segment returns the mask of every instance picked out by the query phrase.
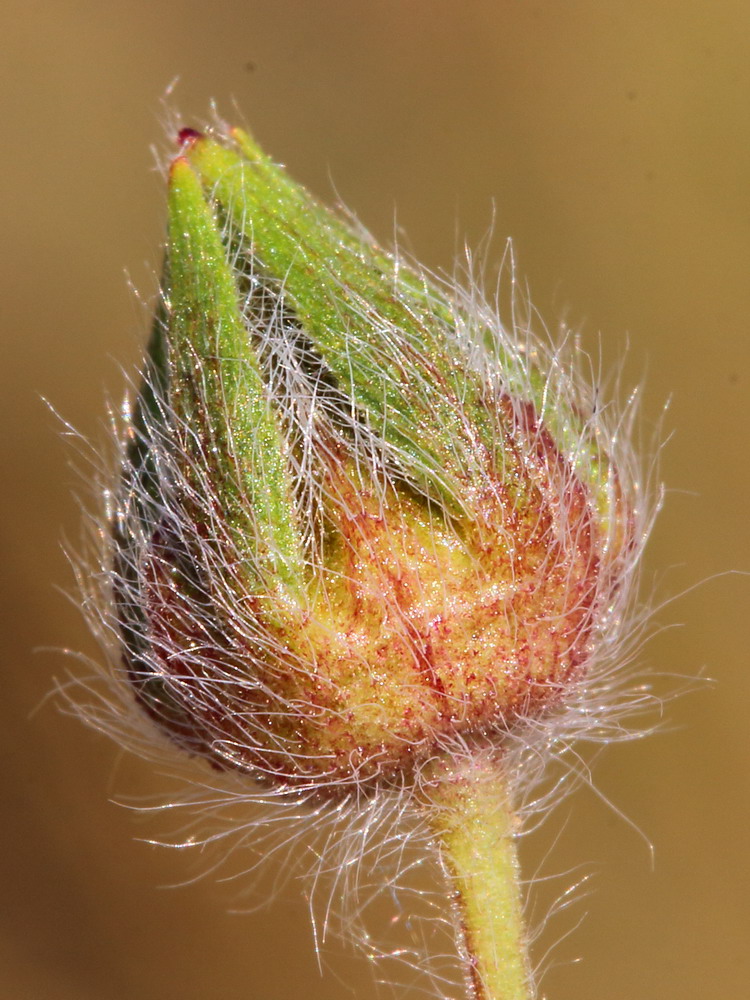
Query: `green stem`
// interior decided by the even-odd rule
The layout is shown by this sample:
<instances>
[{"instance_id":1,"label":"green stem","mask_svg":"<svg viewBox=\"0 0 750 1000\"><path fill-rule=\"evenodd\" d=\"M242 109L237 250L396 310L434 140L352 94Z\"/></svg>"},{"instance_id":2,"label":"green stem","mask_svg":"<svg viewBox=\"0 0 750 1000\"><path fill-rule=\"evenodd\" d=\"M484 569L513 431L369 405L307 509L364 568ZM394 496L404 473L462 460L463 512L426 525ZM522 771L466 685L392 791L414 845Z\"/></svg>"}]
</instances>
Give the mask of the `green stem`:
<instances>
[{"instance_id":1,"label":"green stem","mask_svg":"<svg viewBox=\"0 0 750 1000\"><path fill-rule=\"evenodd\" d=\"M481 758L460 763L441 762L433 765L422 790L430 824L438 844L441 861L451 887L462 939L460 945L466 964L467 987L472 1000L532 1000L534 991L527 953L515 837L517 821L512 811L503 769L495 760Z\"/></svg>"}]
</instances>

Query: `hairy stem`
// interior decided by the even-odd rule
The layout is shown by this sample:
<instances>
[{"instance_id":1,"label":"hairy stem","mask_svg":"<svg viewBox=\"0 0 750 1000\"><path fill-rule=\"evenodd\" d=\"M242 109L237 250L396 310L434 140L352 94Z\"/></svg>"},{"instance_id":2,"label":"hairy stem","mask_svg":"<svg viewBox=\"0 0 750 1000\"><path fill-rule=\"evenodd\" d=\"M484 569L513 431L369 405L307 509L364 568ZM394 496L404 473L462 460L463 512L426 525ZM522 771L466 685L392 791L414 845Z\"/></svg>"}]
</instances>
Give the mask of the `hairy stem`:
<instances>
[{"instance_id":1,"label":"hairy stem","mask_svg":"<svg viewBox=\"0 0 750 1000\"><path fill-rule=\"evenodd\" d=\"M443 867L450 885L461 937L460 946L465 961L468 994L471 1000L531 1000L535 994L527 954L515 837L516 819L511 809L505 776L497 761L481 758L456 764L443 761L433 765L423 788L430 823L437 841Z\"/></svg>"}]
</instances>

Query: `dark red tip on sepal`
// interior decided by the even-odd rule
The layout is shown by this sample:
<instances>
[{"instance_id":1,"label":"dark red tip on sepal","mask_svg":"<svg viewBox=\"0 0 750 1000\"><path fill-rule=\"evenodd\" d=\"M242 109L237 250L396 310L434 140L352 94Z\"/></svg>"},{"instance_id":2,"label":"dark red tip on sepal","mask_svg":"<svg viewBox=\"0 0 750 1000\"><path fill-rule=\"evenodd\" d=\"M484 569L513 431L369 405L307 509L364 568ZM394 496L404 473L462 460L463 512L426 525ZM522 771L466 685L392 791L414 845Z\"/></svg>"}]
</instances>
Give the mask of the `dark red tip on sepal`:
<instances>
[{"instance_id":1,"label":"dark red tip on sepal","mask_svg":"<svg viewBox=\"0 0 750 1000\"><path fill-rule=\"evenodd\" d=\"M203 133L195 129L188 127L184 127L178 133L178 144L181 146L191 145L203 138Z\"/></svg>"}]
</instances>

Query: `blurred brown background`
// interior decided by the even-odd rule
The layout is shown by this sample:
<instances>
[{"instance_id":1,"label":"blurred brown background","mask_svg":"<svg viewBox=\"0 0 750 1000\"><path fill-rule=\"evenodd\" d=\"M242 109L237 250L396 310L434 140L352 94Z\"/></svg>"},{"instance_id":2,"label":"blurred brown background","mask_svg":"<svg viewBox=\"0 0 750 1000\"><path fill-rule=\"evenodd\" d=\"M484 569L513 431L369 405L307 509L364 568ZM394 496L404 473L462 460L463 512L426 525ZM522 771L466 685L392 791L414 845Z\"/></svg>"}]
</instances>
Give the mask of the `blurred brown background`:
<instances>
[{"instance_id":1,"label":"blurred brown background","mask_svg":"<svg viewBox=\"0 0 750 1000\"><path fill-rule=\"evenodd\" d=\"M209 880L180 889L159 888L190 877L197 868L190 857L133 842L156 831L109 801L124 791L147 794L162 787L146 765L118 763L115 748L47 705L29 715L69 665L51 646L96 653L74 607L57 588L73 588L59 542L79 531L69 451L42 396L87 436L100 433L106 396L121 392L120 368L134 365L147 327L147 315L127 286L125 268L145 297L152 293L164 218L162 185L148 145L162 142L160 98L175 75L182 77L173 101L189 123L204 116L211 96L230 118L233 98L267 149L324 198L336 192L386 241L397 217L417 255L434 268L448 268L463 239L475 245L495 219L494 261L510 235L536 304L552 327L564 315L615 366L629 340L625 383L645 377L645 437L671 396L661 473L670 490L648 554L645 577L664 599L726 570L750 568L748 513L749 349L750 8L744 0L628 0L361 0L169 0L8 2L0 26L4 146L2 157L2 516L3 711L0 882L0 996L28 1000L170 1000L338 998L375 995L367 962L332 958L337 975L318 976L304 901L296 887L261 915L231 916L235 889ZM586 911L589 918L555 951L543 990L549 1000L722 1000L746 995L748 976L748 829L748 580L736 575L711 579L657 614L664 630L647 647L642 661L663 674L709 674L717 683L668 705L664 735L606 753L596 769L596 785L656 846L654 871L644 841L592 793L582 790L525 849L526 871L533 872L564 825L545 872L583 864L596 873L593 894L538 942L537 956Z\"/></svg>"}]
</instances>

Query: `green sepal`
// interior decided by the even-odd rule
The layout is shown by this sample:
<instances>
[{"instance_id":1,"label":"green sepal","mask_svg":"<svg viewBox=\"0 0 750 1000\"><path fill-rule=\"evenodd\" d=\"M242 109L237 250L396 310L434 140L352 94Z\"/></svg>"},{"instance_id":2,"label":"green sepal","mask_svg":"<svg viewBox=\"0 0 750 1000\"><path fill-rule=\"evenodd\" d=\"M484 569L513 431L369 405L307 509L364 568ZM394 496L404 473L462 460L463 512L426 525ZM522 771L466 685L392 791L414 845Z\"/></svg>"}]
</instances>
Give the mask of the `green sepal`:
<instances>
[{"instance_id":1,"label":"green sepal","mask_svg":"<svg viewBox=\"0 0 750 1000\"><path fill-rule=\"evenodd\" d=\"M297 593L302 591L304 562L299 534L295 522L291 483L285 462L283 437L263 383L253 345L241 317L238 290L222 240L220 228L200 182L187 160L180 156L171 166L169 192L168 262L166 335L169 349L169 402L188 453L184 475L199 475L211 484L220 505L223 523L228 524L246 573L267 581L271 578Z\"/></svg>"},{"instance_id":2,"label":"green sepal","mask_svg":"<svg viewBox=\"0 0 750 1000\"><path fill-rule=\"evenodd\" d=\"M185 152L218 210L224 213L244 249L252 253L255 266L277 283L285 299L344 394L392 448L402 473L428 494L452 507L463 506L463 485L475 459L477 440L492 451L498 444L496 415L487 411L480 376L467 367L453 336L454 317L447 303L415 273L360 236L332 212L323 207L262 152L245 133L233 129L234 147L206 137L193 141Z\"/></svg>"}]
</instances>

